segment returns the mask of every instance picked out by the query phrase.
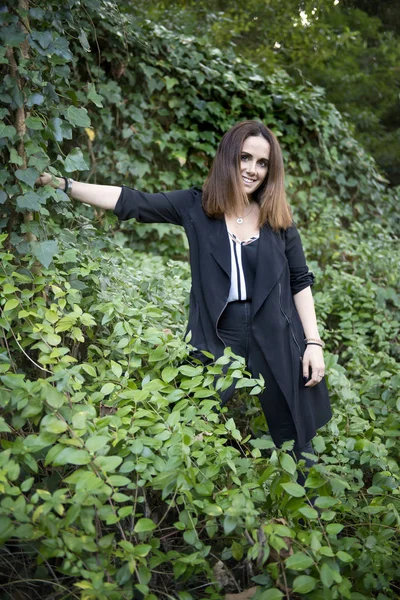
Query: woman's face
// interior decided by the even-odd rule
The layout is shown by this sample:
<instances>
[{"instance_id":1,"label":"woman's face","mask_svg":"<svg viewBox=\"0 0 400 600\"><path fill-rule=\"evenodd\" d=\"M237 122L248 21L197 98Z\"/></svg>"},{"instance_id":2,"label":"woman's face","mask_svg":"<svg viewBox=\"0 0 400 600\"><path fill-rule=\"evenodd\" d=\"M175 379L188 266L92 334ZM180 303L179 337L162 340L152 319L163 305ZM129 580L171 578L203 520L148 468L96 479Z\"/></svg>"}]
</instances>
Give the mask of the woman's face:
<instances>
[{"instance_id":1,"label":"woman's face","mask_svg":"<svg viewBox=\"0 0 400 600\"><path fill-rule=\"evenodd\" d=\"M246 194L250 196L261 186L268 172L268 166L270 151L270 145L264 137L260 136L249 136L243 143L241 154L240 172Z\"/></svg>"}]
</instances>

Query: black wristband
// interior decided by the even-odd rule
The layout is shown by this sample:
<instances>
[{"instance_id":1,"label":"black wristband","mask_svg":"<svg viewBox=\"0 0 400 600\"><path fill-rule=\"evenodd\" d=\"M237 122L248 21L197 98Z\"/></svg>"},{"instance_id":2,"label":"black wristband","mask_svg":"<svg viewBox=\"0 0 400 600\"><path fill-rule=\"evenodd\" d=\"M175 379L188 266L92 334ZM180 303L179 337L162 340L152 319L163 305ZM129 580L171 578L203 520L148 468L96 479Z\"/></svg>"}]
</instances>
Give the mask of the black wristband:
<instances>
[{"instance_id":1,"label":"black wristband","mask_svg":"<svg viewBox=\"0 0 400 600\"><path fill-rule=\"evenodd\" d=\"M68 182L67 177L63 176L60 177L64 180L64 190L63 188L64 193L67 193L68 187Z\"/></svg>"},{"instance_id":2,"label":"black wristband","mask_svg":"<svg viewBox=\"0 0 400 600\"><path fill-rule=\"evenodd\" d=\"M308 342L307 341L306 346L311 345L316 345L322 348L324 347L320 344L315 342Z\"/></svg>"}]
</instances>

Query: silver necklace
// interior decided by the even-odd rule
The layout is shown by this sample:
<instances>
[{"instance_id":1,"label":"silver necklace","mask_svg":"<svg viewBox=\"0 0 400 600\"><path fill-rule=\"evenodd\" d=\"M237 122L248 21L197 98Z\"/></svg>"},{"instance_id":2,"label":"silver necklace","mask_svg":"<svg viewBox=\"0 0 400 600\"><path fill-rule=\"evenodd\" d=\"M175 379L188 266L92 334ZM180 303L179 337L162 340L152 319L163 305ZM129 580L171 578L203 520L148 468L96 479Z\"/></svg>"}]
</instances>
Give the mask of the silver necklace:
<instances>
[{"instance_id":1,"label":"silver necklace","mask_svg":"<svg viewBox=\"0 0 400 600\"><path fill-rule=\"evenodd\" d=\"M253 207L252 205L248 213L244 215L242 216L244 217L237 217L236 213L235 215L237 218L236 217L236 222L239 224L243 224L245 218L252 212Z\"/></svg>"}]
</instances>

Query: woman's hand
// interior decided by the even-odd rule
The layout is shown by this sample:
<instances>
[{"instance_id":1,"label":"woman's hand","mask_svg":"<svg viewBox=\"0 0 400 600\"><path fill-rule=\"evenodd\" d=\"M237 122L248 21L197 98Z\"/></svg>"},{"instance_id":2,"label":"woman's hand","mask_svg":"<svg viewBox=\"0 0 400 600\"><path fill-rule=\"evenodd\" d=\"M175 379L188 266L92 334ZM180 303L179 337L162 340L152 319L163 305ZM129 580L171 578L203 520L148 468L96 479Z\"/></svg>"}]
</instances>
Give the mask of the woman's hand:
<instances>
[{"instance_id":1,"label":"woman's hand","mask_svg":"<svg viewBox=\"0 0 400 600\"><path fill-rule=\"evenodd\" d=\"M311 345L311 344L306 347L303 358L303 376L305 383L305 387L312 387L320 383L325 374L325 367L322 347L317 345ZM308 378L311 370L311 379Z\"/></svg>"},{"instance_id":2,"label":"woman's hand","mask_svg":"<svg viewBox=\"0 0 400 600\"><path fill-rule=\"evenodd\" d=\"M44 172L40 174L36 181L36 185L41 186L50 185L55 188L60 188L64 186L64 180L60 178L54 176L49 173Z\"/></svg>"}]
</instances>

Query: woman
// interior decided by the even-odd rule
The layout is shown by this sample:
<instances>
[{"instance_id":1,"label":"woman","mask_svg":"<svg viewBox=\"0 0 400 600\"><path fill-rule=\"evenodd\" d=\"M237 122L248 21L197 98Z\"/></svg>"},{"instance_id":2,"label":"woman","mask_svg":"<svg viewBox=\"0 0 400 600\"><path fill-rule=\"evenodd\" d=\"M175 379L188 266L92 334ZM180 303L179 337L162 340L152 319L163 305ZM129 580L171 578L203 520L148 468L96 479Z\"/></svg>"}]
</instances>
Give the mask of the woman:
<instances>
[{"instance_id":1,"label":"woman","mask_svg":"<svg viewBox=\"0 0 400 600\"><path fill-rule=\"evenodd\" d=\"M166 222L184 226L189 241L192 282L188 328L191 333L191 343L202 357L201 350L206 350L217 357L222 355L225 347L230 346L235 353L245 357L248 370L256 377L263 375L266 386L260 400L274 443L279 447L286 440L295 440L294 452L297 459L302 452L313 453L311 442L317 429L328 422L332 414L324 376L323 343L319 336L311 289L314 277L307 267L299 235L292 221L291 213L285 197L283 160L278 141L269 129L258 121L245 121L236 125L223 136L211 169L202 191L196 188L165 193L148 194L125 187L86 184L60 178L57 184L75 199L105 209L112 209L120 220L135 218L140 222ZM232 396L234 389L228 389L220 395L223 405ZM45 174L39 179L42 185L51 182L51 175ZM306 458L306 466L313 462Z\"/></svg>"}]
</instances>

